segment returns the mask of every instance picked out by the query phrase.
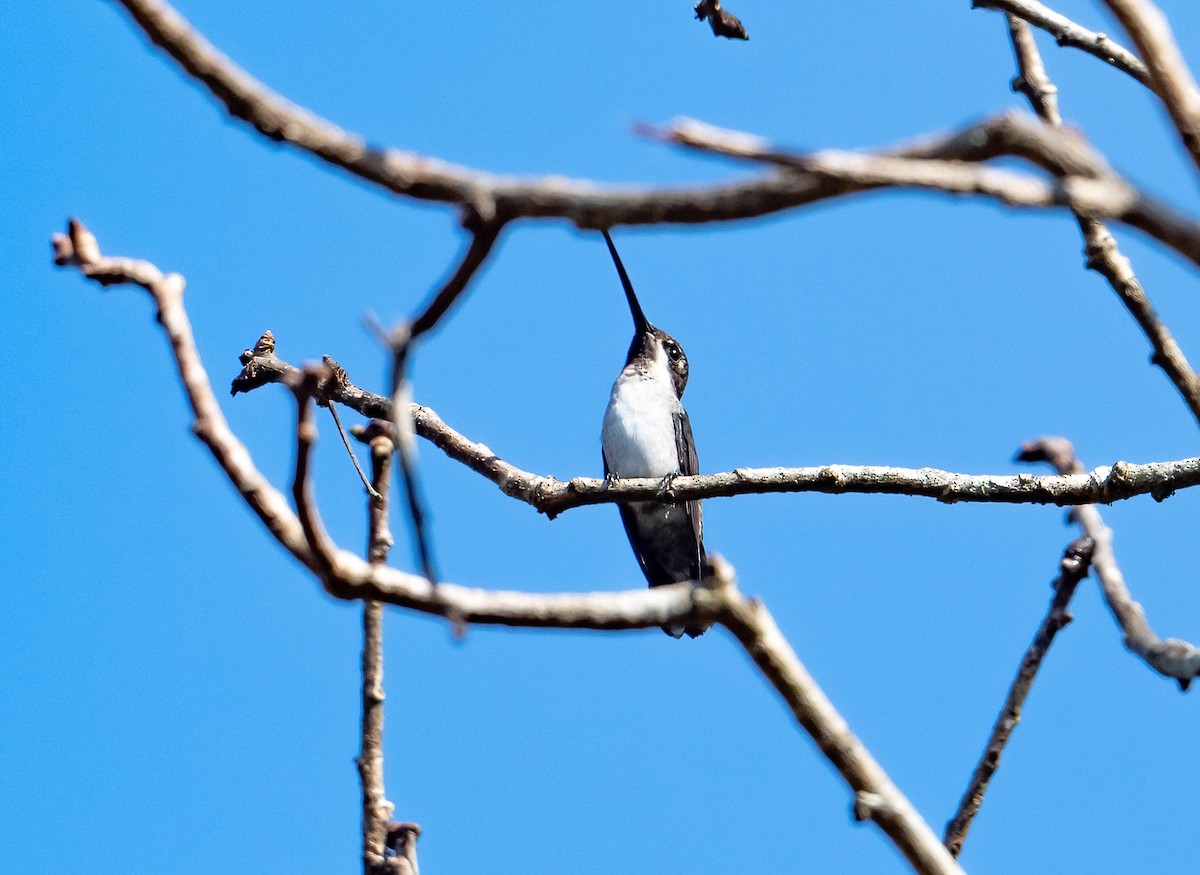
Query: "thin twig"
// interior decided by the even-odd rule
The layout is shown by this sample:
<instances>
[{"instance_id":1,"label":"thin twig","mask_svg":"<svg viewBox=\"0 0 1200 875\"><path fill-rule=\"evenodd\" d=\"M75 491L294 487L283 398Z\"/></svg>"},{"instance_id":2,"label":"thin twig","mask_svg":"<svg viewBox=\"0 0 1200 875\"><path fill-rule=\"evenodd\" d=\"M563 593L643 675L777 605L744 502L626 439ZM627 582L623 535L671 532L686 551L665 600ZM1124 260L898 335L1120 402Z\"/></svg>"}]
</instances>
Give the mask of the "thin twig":
<instances>
[{"instance_id":1,"label":"thin twig","mask_svg":"<svg viewBox=\"0 0 1200 875\"><path fill-rule=\"evenodd\" d=\"M1092 567L1100 583L1104 598L1122 632L1125 646L1158 673L1176 680L1182 690L1186 691L1194 677L1200 676L1200 648L1180 639L1160 639L1148 625L1143 607L1132 599L1115 557L1112 530L1105 525L1095 505L1082 505L1073 509L1073 517L1083 531L1094 543ZM1049 437L1026 443L1017 459L1031 462L1048 461L1061 471L1065 455L1075 455L1070 443L1064 438Z\"/></svg>"},{"instance_id":2,"label":"thin twig","mask_svg":"<svg viewBox=\"0 0 1200 875\"><path fill-rule=\"evenodd\" d=\"M1078 585L1087 575L1094 545L1088 537L1080 537L1067 547L1060 562L1060 574L1053 583L1054 594L1048 610L1033 640L1025 652L982 755L974 771L956 812L946 827L944 844L954 857L958 857L974 818L979 810L991 779L998 767L1003 750L1021 718L1021 712L1039 668L1057 633L1073 619L1067 609Z\"/></svg>"},{"instance_id":3,"label":"thin twig","mask_svg":"<svg viewBox=\"0 0 1200 875\"><path fill-rule=\"evenodd\" d=\"M1145 65L1135 54L1109 38L1106 34L1091 31L1035 0L972 0L972 7L1003 11L1051 34L1061 46L1077 48L1128 74L1150 89L1155 90L1156 86Z\"/></svg>"},{"instance_id":4,"label":"thin twig","mask_svg":"<svg viewBox=\"0 0 1200 875\"><path fill-rule=\"evenodd\" d=\"M367 492L370 497L377 500L381 497L366 476L355 454L340 420L334 404L331 403L327 405L340 437L357 473Z\"/></svg>"},{"instance_id":5,"label":"thin twig","mask_svg":"<svg viewBox=\"0 0 1200 875\"><path fill-rule=\"evenodd\" d=\"M397 870L388 854L387 842L394 806L387 798L384 785L382 735L384 722L383 657L383 607L379 602L367 600L363 606L362 696L362 725L360 754L357 760L362 790L363 822L363 858L365 875L383 875ZM368 562L374 565L384 565L393 540L388 525L388 497L393 444L391 438L374 423L355 435L368 444L371 452L373 495L368 505L368 530L367 553Z\"/></svg>"},{"instance_id":6,"label":"thin twig","mask_svg":"<svg viewBox=\"0 0 1200 875\"><path fill-rule=\"evenodd\" d=\"M1134 273L1130 261L1119 251L1115 238L1102 222L1076 214L1076 219L1085 243L1086 266L1104 277L1147 337L1153 349L1151 362L1160 367L1179 392L1194 417L1200 423L1200 380L1172 334L1159 317L1146 292ZM1057 90L1049 79L1029 26L1022 20L1009 14L1008 27L1019 72L1012 84L1013 90L1024 94L1043 123L1052 129L1062 129L1063 123L1058 104Z\"/></svg>"},{"instance_id":7,"label":"thin twig","mask_svg":"<svg viewBox=\"0 0 1200 875\"><path fill-rule=\"evenodd\" d=\"M432 585L439 579L433 556L432 537L418 479L416 463L416 449L412 418L394 415L391 420L396 438L396 462L401 474L418 561L426 578ZM407 378L406 370L410 339L406 330L401 329L393 334L392 410L396 412L409 409L411 405L411 386Z\"/></svg>"},{"instance_id":8,"label":"thin twig","mask_svg":"<svg viewBox=\"0 0 1200 875\"><path fill-rule=\"evenodd\" d=\"M1148 69L1155 90L1160 96L1186 149L1198 169L1200 169L1200 90L1177 44L1165 15L1150 0L1103 0L1121 23L1138 49Z\"/></svg>"},{"instance_id":9,"label":"thin twig","mask_svg":"<svg viewBox=\"0 0 1200 875\"><path fill-rule=\"evenodd\" d=\"M1017 76L1010 82L1013 91L1024 95L1037 115L1046 126L1054 130L1063 130L1063 120L1059 108L1056 86L1050 81L1031 29L1024 20L1011 14L1005 16L1017 68Z\"/></svg>"},{"instance_id":10,"label":"thin twig","mask_svg":"<svg viewBox=\"0 0 1200 875\"><path fill-rule=\"evenodd\" d=\"M503 227L503 220L471 213L465 224L473 232L470 242L456 268L418 315L409 324L393 331L388 339L393 363L391 377L393 422L397 465L401 472L417 556L424 574L431 584L439 579L434 558L431 532L417 474L416 450L411 417L395 416L396 412L408 410L411 403L411 385L407 376L408 359L414 343L436 326L467 288L489 256Z\"/></svg>"},{"instance_id":11,"label":"thin twig","mask_svg":"<svg viewBox=\"0 0 1200 875\"><path fill-rule=\"evenodd\" d=\"M467 288L492 251L503 226L503 221L472 216L466 223L472 231L471 239L455 270L432 297L417 317L412 320L409 327L406 342L410 344L435 327Z\"/></svg>"},{"instance_id":12,"label":"thin twig","mask_svg":"<svg viewBox=\"0 0 1200 875\"><path fill-rule=\"evenodd\" d=\"M271 91L210 44L176 10L161 0L118 0L146 35L216 97L233 117L244 120L269 139L288 143L398 195L469 206L480 214L504 219L522 216L564 217L583 228L601 228L615 225L669 222L701 222L759 215L796 205L819 194L816 182L771 177L708 187L665 189L601 188L590 182L568 180L558 177L524 180L487 173L399 150L370 148L361 136L348 132Z\"/></svg>"},{"instance_id":13,"label":"thin twig","mask_svg":"<svg viewBox=\"0 0 1200 875\"><path fill-rule=\"evenodd\" d=\"M1178 682L1181 690L1186 691L1194 677L1200 676L1200 649L1188 642L1180 639L1161 639L1150 628L1143 607L1132 598L1115 558L1112 529L1104 524L1099 512L1093 504L1075 508L1075 516L1080 526L1096 543L1093 566L1101 583L1105 601L1122 631L1125 646L1141 658L1155 671Z\"/></svg>"},{"instance_id":14,"label":"thin twig","mask_svg":"<svg viewBox=\"0 0 1200 875\"><path fill-rule=\"evenodd\" d=\"M415 442L410 439L401 441L396 455L403 480L408 509L417 548L417 555L424 576L431 583L435 583L441 578L436 569L433 551L432 536L418 477L416 463Z\"/></svg>"},{"instance_id":15,"label":"thin twig","mask_svg":"<svg viewBox=\"0 0 1200 875\"><path fill-rule=\"evenodd\" d=\"M296 448L292 482L292 497L306 544L313 558L311 566L328 584L337 578L336 565L337 561L336 548L328 536L320 520L312 490L310 472L312 450L317 440L317 428L312 415L312 403L327 375L321 366L309 365L303 371L300 381L292 388L297 402Z\"/></svg>"},{"instance_id":16,"label":"thin twig","mask_svg":"<svg viewBox=\"0 0 1200 875\"><path fill-rule=\"evenodd\" d=\"M886 188L917 189L955 195L988 197L1010 206L1027 207L1065 206L1078 215L1121 222L1144 232L1200 266L1200 223L1142 192L1110 169L1104 159L1077 136L1028 122L1016 113L982 121L964 130L873 153L826 150L810 153L790 152L756 136L684 118L658 128L643 125L640 130L647 135L691 149L757 163L767 163L807 177L816 176L828 184L842 187L834 196ZM1019 157L1055 174L1059 179L1050 182L1026 174L980 165L981 161L1007 156Z\"/></svg>"},{"instance_id":17,"label":"thin twig","mask_svg":"<svg viewBox=\"0 0 1200 875\"><path fill-rule=\"evenodd\" d=\"M1057 176L1081 176L1096 179L1108 178L1114 173L1102 156L1075 132L1050 130L1024 113L1009 111L982 120L960 130L925 137L872 153L829 150L798 152L779 147L765 138L687 118L678 118L663 126L640 125L638 132L648 137L700 151L758 163L768 163L792 172L846 173L856 162L882 184L889 175L896 184L937 185L936 179L944 170L956 174L962 171L975 172L971 165L1006 157L1018 157ZM946 190L964 190L969 186L957 181L947 181ZM1012 179L999 174L991 179ZM955 179L971 178L962 174Z\"/></svg>"}]
</instances>

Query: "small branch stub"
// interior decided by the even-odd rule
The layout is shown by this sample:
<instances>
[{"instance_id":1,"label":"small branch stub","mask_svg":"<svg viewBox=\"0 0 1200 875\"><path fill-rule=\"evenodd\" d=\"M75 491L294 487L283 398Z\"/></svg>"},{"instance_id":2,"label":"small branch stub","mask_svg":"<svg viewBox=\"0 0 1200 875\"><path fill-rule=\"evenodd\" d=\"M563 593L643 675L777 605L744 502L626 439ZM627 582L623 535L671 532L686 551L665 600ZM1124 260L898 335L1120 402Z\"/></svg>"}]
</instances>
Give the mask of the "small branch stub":
<instances>
[{"instance_id":1,"label":"small branch stub","mask_svg":"<svg viewBox=\"0 0 1200 875\"><path fill-rule=\"evenodd\" d=\"M723 8L719 0L701 0L694 7L696 19L702 21L707 20L712 30L714 36L732 39L749 40L748 33L738 18Z\"/></svg>"}]
</instances>

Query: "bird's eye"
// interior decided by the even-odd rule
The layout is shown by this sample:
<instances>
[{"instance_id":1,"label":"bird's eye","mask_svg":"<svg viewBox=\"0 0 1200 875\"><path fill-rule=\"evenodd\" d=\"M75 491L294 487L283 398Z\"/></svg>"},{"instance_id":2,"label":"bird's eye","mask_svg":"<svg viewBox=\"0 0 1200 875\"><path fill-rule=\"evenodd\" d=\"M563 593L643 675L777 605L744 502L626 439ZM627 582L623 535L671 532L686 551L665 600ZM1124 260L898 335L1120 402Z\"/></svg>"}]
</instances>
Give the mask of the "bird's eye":
<instances>
[{"instance_id":1,"label":"bird's eye","mask_svg":"<svg viewBox=\"0 0 1200 875\"><path fill-rule=\"evenodd\" d=\"M672 361L678 361L682 351L676 346L672 345L668 345L666 349L669 357Z\"/></svg>"}]
</instances>

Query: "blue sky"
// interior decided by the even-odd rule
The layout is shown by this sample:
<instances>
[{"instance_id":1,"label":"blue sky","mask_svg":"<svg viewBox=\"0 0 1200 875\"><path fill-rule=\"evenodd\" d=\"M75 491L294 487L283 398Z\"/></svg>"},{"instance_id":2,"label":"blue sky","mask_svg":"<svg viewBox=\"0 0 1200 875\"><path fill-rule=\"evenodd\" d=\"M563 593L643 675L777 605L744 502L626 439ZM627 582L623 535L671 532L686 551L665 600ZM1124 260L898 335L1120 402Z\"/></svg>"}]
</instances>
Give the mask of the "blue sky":
<instances>
[{"instance_id":1,"label":"blue sky","mask_svg":"<svg viewBox=\"0 0 1200 875\"><path fill-rule=\"evenodd\" d=\"M268 327L291 362L333 355L366 387L384 385L383 356L361 325L368 310L389 322L414 312L462 245L450 208L398 201L234 123L144 41L114 4L71 0L49 14L26 3L0 7L7 48L1 57L0 334L12 372L0 390L1 544L0 870L110 873L175 872L343 872L357 867L358 607L334 602L261 530L198 442L148 300L128 288L105 292L49 265L47 238L75 214L110 251L185 273L197 342L218 387L238 373L237 354ZM1107 286L1085 271L1072 219L923 194L881 194L728 226L614 232L649 317L680 339L692 363L687 399L705 472L755 465L889 464L1007 473L1019 442L1049 432L1070 436L1089 465L1195 456L1196 427ZM224 51L283 95L377 142L495 171L659 183L729 179L748 170L636 138L632 125L687 115L799 148L877 146L1019 106L1003 19L966 4L736 4L751 42L718 42L679 4L505 6L191 2L179 8ZM386 779L399 816L422 823L421 860L427 872L904 871L904 863L875 829L851 823L849 793L724 632L676 643L657 631L611 634L474 629L459 642L443 622L392 611L387 618ZM707 542L737 567L743 589L764 597L810 670L882 765L938 831L954 810L1022 652L1044 612L1061 549L1075 536L1058 508L943 506L921 498L801 495L708 501ZM1193 821L1196 703L1128 654L1091 581L1041 675L961 859L969 872L1186 870L1200 866ZM414 394L453 426L521 467L562 477L600 474L599 420L628 343L628 315L600 237L549 221L514 226L464 303L419 351ZM613 507L581 508L550 522L424 445L421 457L442 574L454 582L542 590L626 589L641 580ZM1153 99L1128 77L1040 40L1066 116L1139 183L1195 213L1196 178ZM1192 490L1159 505L1143 497L1106 510L1126 578L1160 635L1200 639L1195 522L1200 496ZM1119 242L1185 350L1200 359L1200 306L1195 271L1124 230ZM292 462L292 402L270 389L222 402L237 432L278 485ZM362 489L325 421L316 482L329 530L347 548L364 541ZM1187 56L1200 60L1200 9L1167 5ZM1055 7L1100 31L1120 32L1094 4L1068 1ZM402 540L393 561L414 567Z\"/></svg>"}]
</instances>

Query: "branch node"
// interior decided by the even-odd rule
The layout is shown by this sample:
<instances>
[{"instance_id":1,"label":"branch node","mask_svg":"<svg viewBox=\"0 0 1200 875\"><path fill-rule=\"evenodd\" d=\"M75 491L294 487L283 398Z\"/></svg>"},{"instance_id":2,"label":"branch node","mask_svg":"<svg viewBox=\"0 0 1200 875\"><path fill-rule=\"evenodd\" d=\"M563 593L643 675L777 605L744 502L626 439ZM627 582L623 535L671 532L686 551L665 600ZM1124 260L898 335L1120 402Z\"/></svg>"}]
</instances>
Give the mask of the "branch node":
<instances>
[{"instance_id":1,"label":"branch node","mask_svg":"<svg viewBox=\"0 0 1200 875\"><path fill-rule=\"evenodd\" d=\"M410 822L393 822L388 824L386 839L386 846L388 854L407 863L407 871L400 869L406 875L417 875L418 870L416 844L422 830L418 824Z\"/></svg>"},{"instance_id":2,"label":"branch node","mask_svg":"<svg viewBox=\"0 0 1200 875\"><path fill-rule=\"evenodd\" d=\"M852 811L854 819L858 822L862 822L870 820L877 820L885 815L891 808L884 796L873 792L861 791L856 794Z\"/></svg>"}]
</instances>

